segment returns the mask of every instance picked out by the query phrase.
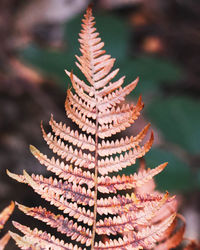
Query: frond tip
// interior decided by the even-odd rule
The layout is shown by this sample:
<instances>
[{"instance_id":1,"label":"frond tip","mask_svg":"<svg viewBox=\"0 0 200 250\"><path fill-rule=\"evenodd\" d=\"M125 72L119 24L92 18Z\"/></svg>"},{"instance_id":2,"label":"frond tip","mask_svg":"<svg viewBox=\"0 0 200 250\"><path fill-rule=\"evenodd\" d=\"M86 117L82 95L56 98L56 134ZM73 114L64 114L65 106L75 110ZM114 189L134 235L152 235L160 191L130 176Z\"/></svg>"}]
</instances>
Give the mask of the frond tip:
<instances>
[{"instance_id":1,"label":"frond tip","mask_svg":"<svg viewBox=\"0 0 200 250\"><path fill-rule=\"evenodd\" d=\"M14 226L24 235L24 237L10 231L10 235L21 249L53 250L84 249L130 249L136 250L169 245L178 244L183 236L183 228L173 235L175 227L176 203L175 197L170 197L169 193L164 194L154 191L153 177L161 172L166 167L167 163L161 164L153 169L140 168L139 172L128 175L120 175L119 171L135 164L138 159L142 159L152 147L154 136L149 123L136 135L124 138L120 133L133 125L140 115L144 106L141 96L135 104L125 103L125 98L137 85L139 81L138 77L132 82L123 87L125 76L115 80L120 69L113 69L115 60L103 50L104 45L96 29L91 7L88 8L82 22L82 29L79 35L80 49L81 55L76 56L76 65L84 76L85 80L79 79L72 71L64 70L73 86L68 90L65 105L66 115L74 122L77 128L73 129L65 124L55 121L52 114L49 123L51 131L48 133L41 122L41 127L43 138L54 155L50 158L31 145L30 150L34 157L54 175L47 178L41 175L29 174L24 170L22 176L6 171L10 177L20 182L27 184L38 194L63 214L51 212L44 207L29 207L16 203L19 209L27 215L34 217L64 235L69 243L59 240L45 231L30 228L17 222L13 222ZM105 237L111 235L110 239Z\"/></svg>"}]
</instances>

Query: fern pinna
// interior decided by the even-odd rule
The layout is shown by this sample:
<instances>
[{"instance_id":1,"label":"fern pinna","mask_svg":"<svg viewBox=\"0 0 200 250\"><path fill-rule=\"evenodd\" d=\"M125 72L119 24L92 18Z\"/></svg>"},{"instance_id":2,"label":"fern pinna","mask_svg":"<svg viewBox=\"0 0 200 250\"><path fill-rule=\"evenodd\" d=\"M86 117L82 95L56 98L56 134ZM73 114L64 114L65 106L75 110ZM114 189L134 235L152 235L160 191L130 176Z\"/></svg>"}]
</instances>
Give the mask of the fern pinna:
<instances>
[{"instance_id":1,"label":"fern pinna","mask_svg":"<svg viewBox=\"0 0 200 250\"><path fill-rule=\"evenodd\" d=\"M120 132L131 126L139 116L143 106L141 97L135 105L125 103L123 99L137 86L138 78L122 89L125 76L113 82L112 80L117 74L119 69L112 70L115 60L102 49L104 45L94 27L95 22L92 14L92 10L89 6L84 17L79 39L82 56L76 56L77 60L76 64L83 74L87 81L80 80L74 73L65 70L70 79L73 88L68 89L65 107L67 116L78 125L79 130L73 130L64 124L56 122L52 116L49 123L53 133L46 133L41 124L44 139L50 148L59 158L49 158L34 147L30 147L32 154L50 171L60 178L45 178L41 175L29 175L24 171L23 175L18 175L7 172L11 177L30 186L43 198L62 211L64 215L56 215L42 207L28 207L18 204L19 209L28 215L32 216L44 222L66 236L65 242L37 229L31 229L15 221L13 225L22 232L24 236L11 232L12 237L21 249L134 249L150 249L158 246L158 242L165 240L171 229L176 217L176 202L174 197L169 197L169 193L163 194L154 192L150 193L137 192L138 188L145 184L164 169L167 163L162 164L153 169L144 169L139 172L128 176L124 175L120 176L117 172L135 163L137 159L143 157L151 148L153 141L153 133L151 132L150 138L143 143L149 129L149 123L138 135L114 140L110 137ZM159 212L163 208L165 213L159 216Z\"/></svg>"},{"instance_id":2,"label":"fern pinna","mask_svg":"<svg viewBox=\"0 0 200 250\"><path fill-rule=\"evenodd\" d=\"M15 206L13 201L12 201L9 206L8 206L1 212L0 213L0 230L3 229L3 228L5 224L9 218L13 211ZM3 250L7 244L10 238L10 237L9 233L7 233L1 238L0 239L0 250Z\"/></svg>"}]
</instances>

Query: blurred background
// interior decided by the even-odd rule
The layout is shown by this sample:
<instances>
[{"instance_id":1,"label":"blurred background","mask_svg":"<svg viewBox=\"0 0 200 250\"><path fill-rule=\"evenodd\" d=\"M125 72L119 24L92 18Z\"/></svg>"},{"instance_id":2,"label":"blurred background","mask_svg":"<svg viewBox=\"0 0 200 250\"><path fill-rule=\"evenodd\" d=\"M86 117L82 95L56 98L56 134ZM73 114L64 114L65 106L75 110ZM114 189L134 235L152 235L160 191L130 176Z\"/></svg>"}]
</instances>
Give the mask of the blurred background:
<instances>
[{"instance_id":1,"label":"blurred background","mask_svg":"<svg viewBox=\"0 0 200 250\"><path fill-rule=\"evenodd\" d=\"M134 92L130 94L129 100L135 102L141 94L145 105L142 115L131 132L135 135L137 131L150 121L155 134L155 142L153 148L145 157L148 167L154 167L163 162L168 161L169 165L156 179L159 190L163 191L167 190L176 195L180 201L180 212L186 217L187 225L186 237L199 239L200 223L200 97L200 0L151 0L151 4L146 0L100 0L94 1L94 14L97 22L96 26L105 45L106 52L116 59L115 67L121 68L118 76L125 75L127 84L139 76L141 81ZM40 131L40 121L47 125L52 112L57 121L65 121L64 102L67 88L70 83L63 69L73 70L81 79L81 74L75 66L75 54L79 54L78 34L80 30L81 20L89 1L79 0L0 0L0 151L0 210L9 204L10 200L15 200L26 205L38 205L38 196L29 188L24 192L25 185L13 181L6 174L6 168L15 173L22 173L23 168L29 173L46 174L46 169L37 162L29 151L29 145L33 144L43 152L48 152ZM20 221L19 217L32 221L16 210L11 218ZM16 249L15 244L11 241L6 249ZM10 220L1 235L5 233L8 228L13 228ZM126 173L130 173L133 168L128 168Z\"/></svg>"}]
</instances>

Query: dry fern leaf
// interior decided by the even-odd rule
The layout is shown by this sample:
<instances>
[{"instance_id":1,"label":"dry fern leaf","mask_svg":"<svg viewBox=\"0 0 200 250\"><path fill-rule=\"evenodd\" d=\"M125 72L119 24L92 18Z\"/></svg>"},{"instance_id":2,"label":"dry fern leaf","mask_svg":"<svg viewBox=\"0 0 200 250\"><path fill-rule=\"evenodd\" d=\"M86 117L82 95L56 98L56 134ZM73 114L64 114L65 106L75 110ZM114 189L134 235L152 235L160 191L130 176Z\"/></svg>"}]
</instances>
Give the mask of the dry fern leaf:
<instances>
[{"instance_id":1,"label":"dry fern leaf","mask_svg":"<svg viewBox=\"0 0 200 250\"><path fill-rule=\"evenodd\" d=\"M0 214L0 229L3 229L4 225L9 218L13 211L15 206L14 203L15 202L11 202L9 206L4 209ZM10 236L8 233L4 235L0 240L0 250L3 250L7 244L10 238Z\"/></svg>"},{"instance_id":2,"label":"dry fern leaf","mask_svg":"<svg viewBox=\"0 0 200 250\"><path fill-rule=\"evenodd\" d=\"M149 124L144 127L138 135L113 140L111 136L121 132L132 125L139 116L143 106L141 96L136 104L128 104L124 103L125 97L137 86L138 78L126 87L122 87L125 77L113 81L119 69L112 70L115 59L105 53L103 49L104 44L96 31L92 10L89 6L82 22L82 28L79 39L82 56L76 56L77 60L76 65L81 70L87 81L80 80L74 73L65 70L72 83L72 88L68 90L65 104L66 114L79 128L73 129L65 124L56 122L52 115L49 124L53 132L47 133L41 124L43 137L49 147L57 156L50 158L31 145L30 149L35 158L50 171L58 177L45 178L40 175L30 175L24 171L23 175L18 175L8 172L9 176L18 181L27 184L44 199L62 211L62 215L53 213L42 207L28 207L18 204L19 209L28 215L34 217L60 232L66 237L65 242L37 229L31 229L14 221L14 226L22 232L24 237L11 232L12 237L21 249L82 249L86 248L95 249L140 249L153 247L165 236L167 231L173 223L176 215L175 197L170 197L168 193L164 194L154 192L141 194L133 192L135 188L141 188L166 167L166 162L153 169L145 169L129 176L117 174L119 170L134 164L138 158L143 157L151 148L153 141L153 134L143 143L149 129ZM173 206L172 213L168 213L157 223L153 223L156 217L163 208L170 204ZM105 243L104 240L107 236L111 237ZM72 243L66 243L71 239ZM111 176L110 173L116 174Z\"/></svg>"},{"instance_id":3,"label":"dry fern leaf","mask_svg":"<svg viewBox=\"0 0 200 250\"><path fill-rule=\"evenodd\" d=\"M157 242L158 244L153 248L156 250L173 249L181 244L185 231L185 220L183 216L179 214L177 214L176 218L173 222L164 233ZM177 211L177 204L178 206L176 199L173 198L175 197L171 197L171 201L168 201L170 202L164 204L154 217L153 216L151 220L149 220L150 225L157 225ZM152 194L157 195L161 194L157 191L155 191L155 186L156 186L153 179L151 179L143 185L139 187L136 187L136 191L137 195L141 195L149 193ZM140 159L140 166L139 173L146 171L146 165L144 159ZM182 226L178 225L177 221L182 222ZM152 248L148 248L146 249L150 249Z\"/></svg>"}]
</instances>

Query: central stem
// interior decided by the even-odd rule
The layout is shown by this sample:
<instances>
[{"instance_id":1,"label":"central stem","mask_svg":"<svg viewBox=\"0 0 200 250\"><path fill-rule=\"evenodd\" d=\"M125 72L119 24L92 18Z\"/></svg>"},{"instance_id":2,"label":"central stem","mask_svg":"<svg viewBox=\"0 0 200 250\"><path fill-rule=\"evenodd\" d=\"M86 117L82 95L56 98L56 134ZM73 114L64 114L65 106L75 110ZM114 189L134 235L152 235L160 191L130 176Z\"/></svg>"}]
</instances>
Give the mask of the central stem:
<instances>
[{"instance_id":1,"label":"central stem","mask_svg":"<svg viewBox=\"0 0 200 250\"><path fill-rule=\"evenodd\" d=\"M96 106L96 126L95 143L95 166L94 183L94 215L93 224L92 235L91 246L91 250L95 249L94 248L95 239L96 227L97 209L97 199L98 189L97 191L98 185L98 109Z\"/></svg>"}]
</instances>

